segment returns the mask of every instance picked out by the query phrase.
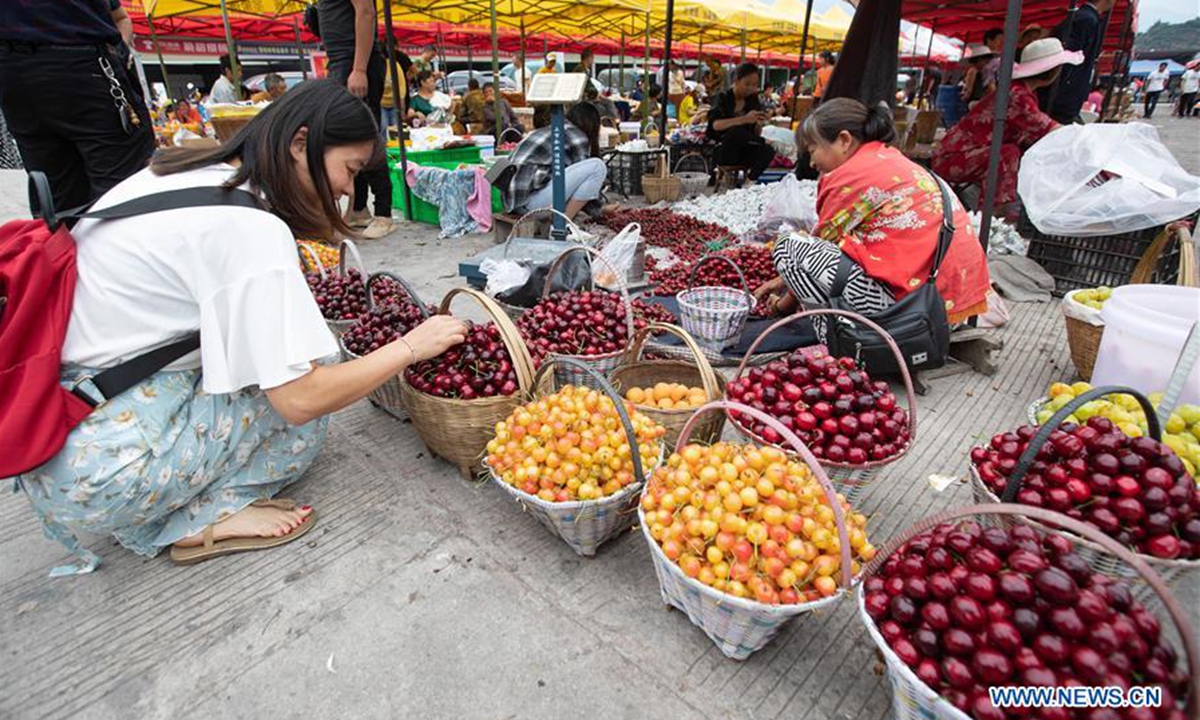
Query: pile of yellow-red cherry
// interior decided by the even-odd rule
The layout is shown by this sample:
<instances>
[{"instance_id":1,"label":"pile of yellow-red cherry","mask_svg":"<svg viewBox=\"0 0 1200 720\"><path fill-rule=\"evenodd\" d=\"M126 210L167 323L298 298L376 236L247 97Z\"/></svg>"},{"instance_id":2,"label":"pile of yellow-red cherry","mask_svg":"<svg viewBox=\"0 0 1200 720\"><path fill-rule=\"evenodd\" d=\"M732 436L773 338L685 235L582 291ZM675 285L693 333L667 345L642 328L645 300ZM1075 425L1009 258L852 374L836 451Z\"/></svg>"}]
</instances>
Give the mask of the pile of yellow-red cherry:
<instances>
[{"instance_id":1,"label":"pile of yellow-red cherry","mask_svg":"<svg viewBox=\"0 0 1200 720\"><path fill-rule=\"evenodd\" d=\"M833 508L809 468L775 447L720 442L708 447L692 443L678 449L652 476L640 503L648 530L666 556L688 576L721 592L770 604L792 604L809 602L836 594L839 585L840 545ZM858 574L860 562L869 561L877 552L865 533L866 519L837 495L845 516L853 561L852 574Z\"/></svg>"}]
</instances>

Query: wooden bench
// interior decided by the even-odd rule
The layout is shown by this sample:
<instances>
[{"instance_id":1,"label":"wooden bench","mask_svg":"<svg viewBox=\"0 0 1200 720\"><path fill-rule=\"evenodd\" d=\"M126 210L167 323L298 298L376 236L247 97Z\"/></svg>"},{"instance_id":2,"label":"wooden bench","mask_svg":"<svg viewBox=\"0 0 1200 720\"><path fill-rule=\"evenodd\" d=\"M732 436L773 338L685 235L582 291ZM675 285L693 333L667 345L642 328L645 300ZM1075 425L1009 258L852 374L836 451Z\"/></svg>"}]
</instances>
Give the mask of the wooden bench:
<instances>
[{"instance_id":1,"label":"wooden bench","mask_svg":"<svg viewBox=\"0 0 1200 720\"><path fill-rule=\"evenodd\" d=\"M500 244L505 242L516 224L520 220L521 214L503 213L493 213L493 239L495 244Z\"/></svg>"}]
</instances>

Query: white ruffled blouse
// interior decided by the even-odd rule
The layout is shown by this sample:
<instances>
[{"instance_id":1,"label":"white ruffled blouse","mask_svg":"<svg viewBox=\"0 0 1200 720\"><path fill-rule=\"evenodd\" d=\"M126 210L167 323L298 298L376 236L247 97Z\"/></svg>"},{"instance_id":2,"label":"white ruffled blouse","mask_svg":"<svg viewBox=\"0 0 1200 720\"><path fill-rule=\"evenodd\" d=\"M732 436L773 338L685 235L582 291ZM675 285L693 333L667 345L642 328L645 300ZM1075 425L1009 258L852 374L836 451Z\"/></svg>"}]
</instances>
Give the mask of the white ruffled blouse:
<instances>
[{"instance_id":1,"label":"white ruffled blouse","mask_svg":"<svg viewBox=\"0 0 1200 720\"><path fill-rule=\"evenodd\" d=\"M240 207L209 207L174 210L112 221L82 220L73 231L77 244L77 282L71 319L64 347L63 363L104 369L200 330L201 349L167 366L169 370L202 368L204 391L217 395L253 386L269 390L309 373L313 361L336 353L337 347L299 268L293 236L284 221L266 212ZM219 165L161 177L144 170L117 185L94 205L98 209L155 192L188 187L221 185L235 170L227 165Z\"/></svg>"}]
</instances>

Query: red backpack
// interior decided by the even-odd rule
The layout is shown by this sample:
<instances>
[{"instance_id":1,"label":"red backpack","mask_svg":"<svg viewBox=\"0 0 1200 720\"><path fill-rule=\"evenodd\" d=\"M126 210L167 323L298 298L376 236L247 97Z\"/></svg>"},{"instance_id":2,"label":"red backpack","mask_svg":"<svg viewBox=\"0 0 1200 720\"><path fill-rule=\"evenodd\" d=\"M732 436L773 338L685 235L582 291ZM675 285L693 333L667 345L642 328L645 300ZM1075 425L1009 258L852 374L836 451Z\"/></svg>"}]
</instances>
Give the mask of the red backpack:
<instances>
[{"instance_id":1,"label":"red backpack","mask_svg":"<svg viewBox=\"0 0 1200 720\"><path fill-rule=\"evenodd\" d=\"M243 190L206 187L181 189L147 195L90 214L79 209L55 216L47 179L40 172L29 173L31 189L41 210L41 218L11 221L0 226L0 478L22 474L47 462L62 448L70 431L103 403L155 374L168 364L200 347L198 332L96 374L90 379L102 397L60 385L61 352L70 319L76 281L76 244L63 220L69 218L110 220L187 207L226 205L264 209L257 196Z\"/></svg>"}]
</instances>

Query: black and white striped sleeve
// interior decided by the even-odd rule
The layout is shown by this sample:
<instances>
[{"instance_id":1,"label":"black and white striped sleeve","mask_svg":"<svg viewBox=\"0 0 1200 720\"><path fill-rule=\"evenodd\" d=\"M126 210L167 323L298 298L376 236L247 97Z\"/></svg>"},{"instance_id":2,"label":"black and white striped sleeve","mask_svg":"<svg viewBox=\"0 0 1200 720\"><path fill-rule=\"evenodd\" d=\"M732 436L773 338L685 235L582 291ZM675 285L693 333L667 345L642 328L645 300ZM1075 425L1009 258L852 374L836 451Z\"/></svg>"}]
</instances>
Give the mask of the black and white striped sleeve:
<instances>
[{"instance_id":1,"label":"black and white striped sleeve","mask_svg":"<svg viewBox=\"0 0 1200 720\"><path fill-rule=\"evenodd\" d=\"M842 254L841 250L833 243L803 234L792 234L777 243L773 251L773 261L778 272L793 295L806 306L828 306L829 295ZM880 312L895 303L893 293L884 285L866 275L860 266L854 263L842 296L856 311L868 315Z\"/></svg>"}]
</instances>

